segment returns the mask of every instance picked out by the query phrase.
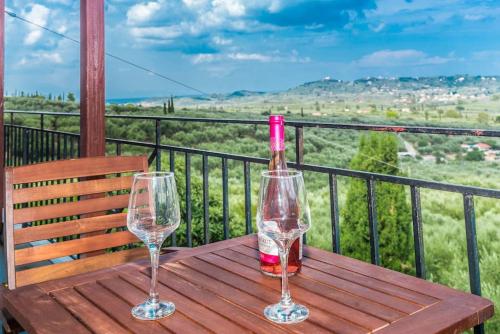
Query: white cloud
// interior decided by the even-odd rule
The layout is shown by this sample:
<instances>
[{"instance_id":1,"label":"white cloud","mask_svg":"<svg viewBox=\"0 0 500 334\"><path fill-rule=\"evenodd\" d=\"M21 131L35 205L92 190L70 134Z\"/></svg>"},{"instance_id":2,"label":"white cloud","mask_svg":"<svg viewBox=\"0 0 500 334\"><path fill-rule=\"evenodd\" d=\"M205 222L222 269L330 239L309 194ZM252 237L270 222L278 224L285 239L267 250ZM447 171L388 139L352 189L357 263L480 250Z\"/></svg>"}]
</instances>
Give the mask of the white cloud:
<instances>
[{"instance_id":1,"label":"white cloud","mask_svg":"<svg viewBox=\"0 0 500 334\"><path fill-rule=\"evenodd\" d=\"M276 51L271 54L249 53L240 52L236 52L225 54L210 54L204 53L195 55L191 59L192 63L196 64L205 63L211 63L232 60L232 61L245 62L249 61L265 63L274 62L302 63L310 62L310 57L300 57L296 50L292 50L291 54L287 55L283 55L278 51Z\"/></svg>"},{"instance_id":2,"label":"white cloud","mask_svg":"<svg viewBox=\"0 0 500 334\"><path fill-rule=\"evenodd\" d=\"M217 45L222 45L220 46L228 45L232 44L232 40L231 39L227 39L219 36L214 36L212 40Z\"/></svg>"},{"instance_id":3,"label":"white cloud","mask_svg":"<svg viewBox=\"0 0 500 334\"><path fill-rule=\"evenodd\" d=\"M412 49L404 49L402 50L380 50L368 55L363 56L362 58L355 62L355 64L361 67L387 67L410 66L431 65L444 64L454 59L450 57L429 56L424 52Z\"/></svg>"},{"instance_id":4,"label":"white cloud","mask_svg":"<svg viewBox=\"0 0 500 334\"><path fill-rule=\"evenodd\" d=\"M241 16L245 15L246 10L245 6L242 1L238 0L214 0L212 1L212 5L214 8L214 12L224 12L228 14L230 16L235 16L233 17Z\"/></svg>"},{"instance_id":5,"label":"white cloud","mask_svg":"<svg viewBox=\"0 0 500 334\"><path fill-rule=\"evenodd\" d=\"M156 13L161 10L163 3L164 5L165 0L160 0L158 1L152 1L145 3L136 4L129 8L127 12L127 23L131 25L143 23L153 18Z\"/></svg>"},{"instance_id":6,"label":"white cloud","mask_svg":"<svg viewBox=\"0 0 500 334\"><path fill-rule=\"evenodd\" d=\"M131 35L136 38L143 39L141 38L152 39L167 39L167 40L176 38L182 35L183 33L182 29L178 26L166 26L164 27L132 27L130 30Z\"/></svg>"},{"instance_id":7,"label":"white cloud","mask_svg":"<svg viewBox=\"0 0 500 334\"><path fill-rule=\"evenodd\" d=\"M244 61L251 61L268 62L273 61L273 57L257 53L243 53L237 52L239 53L232 53L228 55L229 60L230 59Z\"/></svg>"},{"instance_id":8,"label":"white cloud","mask_svg":"<svg viewBox=\"0 0 500 334\"><path fill-rule=\"evenodd\" d=\"M58 52L34 52L28 56L22 57L20 61L17 64L21 66L32 65L34 65L42 63L46 63L59 64L63 63L63 59L60 53Z\"/></svg>"},{"instance_id":9,"label":"white cloud","mask_svg":"<svg viewBox=\"0 0 500 334\"><path fill-rule=\"evenodd\" d=\"M220 56L221 55L211 54L198 54L193 57L192 58L192 62L195 64L205 63L209 63L213 62L219 58Z\"/></svg>"},{"instance_id":10,"label":"white cloud","mask_svg":"<svg viewBox=\"0 0 500 334\"><path fill-rule=\"evenodd\" d=\"M42 5L37 4L33 4L30 11L23 15L26 19L35 23L43 26L47 24L47 20L50 13L50 9ZM43 30L33 25L29 25L29 30L28 34L24 37L24 45L33 45L39 41L43 34Z\"/></svg>"}]
</instances>

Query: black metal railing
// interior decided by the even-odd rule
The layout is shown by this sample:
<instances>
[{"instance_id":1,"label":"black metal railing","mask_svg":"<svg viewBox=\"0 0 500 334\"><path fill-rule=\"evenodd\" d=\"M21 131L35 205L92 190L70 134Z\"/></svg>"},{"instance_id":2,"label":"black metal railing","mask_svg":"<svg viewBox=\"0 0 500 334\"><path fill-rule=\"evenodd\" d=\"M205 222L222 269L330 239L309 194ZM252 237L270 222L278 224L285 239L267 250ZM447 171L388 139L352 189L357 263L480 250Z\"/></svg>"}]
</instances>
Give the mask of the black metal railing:
<instances>
[{"instance_id":1,"label":"black metal railing","mask_svg":"<svg viewBox=\"0 0 500 334\"><path fill-rule=\"evenodd\" d=\"M375 189L377 182L386 182L410 187L416 276L425 279L426 275L420 194L420 188L460 193L463 197L467 245L468 263L471 292L481 296L481 287L474 204L474 196L500 199L500 190L453 184L419 179L310 164L304 163L304 128L320 128L405 133L478 136L500 138L500 131L496 130L406 126L393 126L287 121L286 126L295 128L295 161L288 163L290 167L328 175L329 185L332 239L332 250L337 253L341 253L338 191L337 176L343 176L365 180L368 197L367 207L369 226L371 262L380 266L379 241L377 230L377 201ZM116 154L120 156L123 144L150 150L149 163L155 162L156 170L163 170L161 155L165 152L169 153L169 170L174 171L176 154L184 154L186 238L189 248L193 245L192 225L191 160L193 156L200 156L202 163L203 242L207 243L211 242L209 224L209 158L218 158L221 164L222 194L222 213L223 235L225 239L230 238L229 227L229 205L228 168L229 162L241 163L243 174L245 217L245 233L252 233L251 190L251 164L268 164L268 159L256 157L161 144L161 122L196 122L222 124L267 125L267 120L218 119L156 116L105 115L109 119L149 120L155 123L155 141L151 142L112 138L106 138L107 144L114 145ZM79 113L63 113L7 110L11 114L10 123L5 124L5 156L7 165L12 166L43 161L77 157L79 153L79 134L45 129L45 116L79 117ZM24 115L38 115L40 119L40 129L13 124L13 114ZM485 330L482 325L475 328L475 333L481 333ZM175 233L171 239L172 245L176 245Z\"/></svg>"}]
</instances>

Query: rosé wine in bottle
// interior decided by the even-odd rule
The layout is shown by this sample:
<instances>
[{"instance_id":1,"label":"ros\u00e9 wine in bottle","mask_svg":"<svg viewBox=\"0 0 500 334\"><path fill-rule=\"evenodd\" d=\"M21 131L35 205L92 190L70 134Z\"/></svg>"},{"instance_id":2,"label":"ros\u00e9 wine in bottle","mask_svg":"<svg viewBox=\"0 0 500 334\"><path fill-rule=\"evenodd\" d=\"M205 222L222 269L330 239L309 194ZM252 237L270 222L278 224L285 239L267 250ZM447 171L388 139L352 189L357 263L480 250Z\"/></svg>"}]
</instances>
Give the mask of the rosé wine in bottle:
<instances>
[{"instance_id":1,"label":"ros\u00e9 wine in bottle","mask_svg":"<svg viewBox=\"0 0 500 334\"><path fill-rule=\"evenodd\" d=\"M284 117L281 115L271 115L269 118L271 159L269 165L269 170L287 170L285 154L284 127ZM281 277L281 268L279 255L277 246L273 240L263 234L259 233L258 238L261 271L268 276ZM292 244L290 251L288 265L288 274L292 275L300 271L301 267L302 251L302 236ZM263 215L268 215L271 217L273 213L273 208L269 206L266 210L263 211ZM266 196L273 196L272 192ZM273 201L270 197L269 202Z\"/></svg>"}]
</instances>

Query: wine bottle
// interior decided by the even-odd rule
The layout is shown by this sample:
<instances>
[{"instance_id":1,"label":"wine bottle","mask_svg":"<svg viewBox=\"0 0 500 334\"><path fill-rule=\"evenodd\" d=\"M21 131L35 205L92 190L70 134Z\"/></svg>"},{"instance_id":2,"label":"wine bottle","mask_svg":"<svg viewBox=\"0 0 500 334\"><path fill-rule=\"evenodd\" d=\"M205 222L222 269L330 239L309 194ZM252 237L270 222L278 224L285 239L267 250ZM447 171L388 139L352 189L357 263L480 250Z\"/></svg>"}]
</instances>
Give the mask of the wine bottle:
<instances>
[{"instance_id":1,"label":"wine bottle","mask_svg":"<svg viewBox=\"0 0 500 334\"><path fill-rule=\"evenodd\" d=\"M276 171L286 171L287 169L285 154L284 127L284 117L281 115L273 115L269 117L270 141L271 159L269 165L269 170ZM258 240L261 272L267 275L277 277L281 276L281 268L278 248L274 241L265 235L259 233ZM290 249L288 265L288 274L292 275L300 271L301 267L302 251L302 239L298 238L293 244ZM272 216L272 212L273 208L270 207L262 214ZM265 196L274 196L270 193ZM269 198L270 203L273 198ZM295 210L293 207L289 210Z\"/></svg>"}]
</instances>

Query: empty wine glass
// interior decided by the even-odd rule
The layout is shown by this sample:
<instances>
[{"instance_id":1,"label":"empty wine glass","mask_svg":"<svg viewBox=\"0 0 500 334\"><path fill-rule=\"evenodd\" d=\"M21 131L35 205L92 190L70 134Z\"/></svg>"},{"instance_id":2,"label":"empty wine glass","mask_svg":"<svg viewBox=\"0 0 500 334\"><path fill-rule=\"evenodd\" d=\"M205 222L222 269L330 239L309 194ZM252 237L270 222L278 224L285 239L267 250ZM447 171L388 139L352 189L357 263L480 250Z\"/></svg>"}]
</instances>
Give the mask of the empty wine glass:
<instances>
[{"instance_id":1,"label":"empty wine glass","mask_svg":"<svg viewBox=\"0 0 500 334\"><path fill-rule=\"evenodd\" d=\"M262 173L260 186L259 203L257 210L257 223L259 231L273 240L278 247L282 270L282 291L280 303L267 306L264 311L264 315L271 321L284 324L298 323L308 318L309 311L305 306L294 303L291 298L288 283L287 267L290 248L294 241L309 229L311 225L310 212L302 173L299 171L284 170L280 171L266 171Z\"/></svg>"},{"instance_id":2,"label":"empty wine glass","mask_svg":"<svg viewBox=\"0 0 500 334\"><path fill-rule=\"evenodd\" d=\"M149 249L151 260L151 281L149 298L144 302L133 307L132 314L135 318L143 320L153 320L163 318L175 312L175 305L171 302L160 300L157 290L157 278L159 254L162 243L180 225L180 214L179 203L175 180L173 173L154 172L152 173L142 173L134 175L129 202L127 221L128 229L138 237Z\"/></svg>"}]
</instances>

